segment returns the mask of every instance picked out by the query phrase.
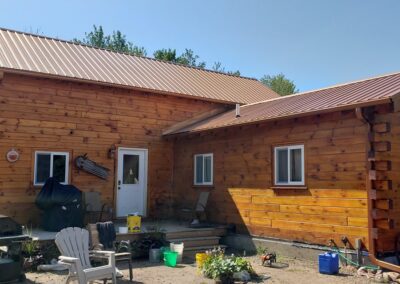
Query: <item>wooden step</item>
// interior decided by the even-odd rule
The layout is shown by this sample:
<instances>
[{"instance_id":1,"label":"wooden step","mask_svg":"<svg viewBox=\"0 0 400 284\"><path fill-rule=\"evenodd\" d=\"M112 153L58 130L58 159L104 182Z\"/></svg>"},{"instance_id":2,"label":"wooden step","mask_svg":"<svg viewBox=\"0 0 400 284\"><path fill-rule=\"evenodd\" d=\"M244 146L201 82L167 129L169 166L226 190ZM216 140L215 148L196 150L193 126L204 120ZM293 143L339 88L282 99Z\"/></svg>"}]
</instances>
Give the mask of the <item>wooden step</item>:
<instances>
[{"instance_id":1,"label":"wooden step","mask_svg":"<svg viewBox=\"0 0 400 284\"><path fill-rule=\"evenodd\" d=\"M184 254L183 252L184 257L193 258L195 257L196 253L204 252L208 250L211 250L217 247L219 247L225 249L228 247L225 245L216 245L214 246L201 246L186 248L184 250Z\"/></svg>"},{"instance_id":2,"label":"wooden step","mask_svg":"<svg viewBox=\"0 0 400 284\"><path fill-rule=\"evenodd\" d=\"M218 227L214 228L208 228L190 229L181 231L171 232L166 232L166 239L175 239L186 238L207 237L216 236L220 237L225 235L226 233L226 228L224 227Z\"/></svg>"},{"instance_id":3,"label":"wooden step","mask_svg":"<svg viewBox=\"0 0 400 284\"><path fill-rule=\"evenodd\" d=\"M198 237L188 238L170 239L166 239L170 242L178 243L182 242L184 243L184 247L185 249L194 247L198 247L209 246L209 247L218 246L220 237L216 236L212 236L208 237Z\"/></svg>"}]
</instances>

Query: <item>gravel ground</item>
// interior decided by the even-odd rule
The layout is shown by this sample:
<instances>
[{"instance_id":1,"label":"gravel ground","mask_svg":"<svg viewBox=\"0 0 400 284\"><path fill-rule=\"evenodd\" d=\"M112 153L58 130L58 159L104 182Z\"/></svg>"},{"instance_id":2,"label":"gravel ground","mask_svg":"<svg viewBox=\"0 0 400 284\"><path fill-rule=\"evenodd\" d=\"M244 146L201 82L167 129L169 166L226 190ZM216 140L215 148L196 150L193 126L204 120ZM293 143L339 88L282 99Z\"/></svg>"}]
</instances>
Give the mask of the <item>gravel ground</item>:
<instances>
[{"instance_id":1,"label":"gravel ground","mask_svg":"<svg viewBox=\"0 0 400 284\"><path fill-rule=\"evenodd\" d=\"M264 267L260 265L259 257L254 256L246 257L251 261L256 272L261 276L262 280L254 281L251 283L303 283L307 284L322 283L327 283L331 284L339 283L343 284L366 283L370 283L366 278L354 276L354 270L347 270L341 269L341 273L335 276L318 274L318 264L314 262L288 258L278 258L280 268L276 268ZM163 265L155 265L147 261L141 260L138 261L134 260L133 265L134 283L159 283L166 284L189 283L193 284L198 283L215 283L213 280L207 279L198 274L195 264L181 264L174 268L167 267ZM48 284L57 283L63 283L66 277L66 273L35 273L26 273L27 279L25 283L44 283ZM119 267L124 274L124 278L117 281L121 284L126 283L133 283L129 281L129 272L126 266Z\"/></svg>"}]
</instances>

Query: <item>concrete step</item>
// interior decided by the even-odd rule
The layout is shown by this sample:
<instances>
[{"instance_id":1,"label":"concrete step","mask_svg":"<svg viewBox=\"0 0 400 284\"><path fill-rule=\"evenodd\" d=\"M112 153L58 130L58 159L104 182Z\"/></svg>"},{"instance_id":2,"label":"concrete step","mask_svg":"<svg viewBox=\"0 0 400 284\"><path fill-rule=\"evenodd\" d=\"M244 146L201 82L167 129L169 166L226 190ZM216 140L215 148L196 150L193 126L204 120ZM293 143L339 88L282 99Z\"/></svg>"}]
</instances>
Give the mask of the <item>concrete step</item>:
<instances>
[{"instance_id":1,"label":"concrete step","mask_svg":"<svg viewBox=\"0 0 400 284\"><path fill-rule=\"evenodd\" d=\"M199 253L204 252L208 250L211 250L217 247L221 247L221 248L225 249L228 247L225 245L217 245L213 246L201 246L185 248L183 253L184 257L191 258L195 258L196 253Z\"/></svg>"},{"instance_id":2,"label":"concrete step","mask_svg":"<svg viewBox=\"0 0 400 284\"><path fill-rule=\"evenodd\" d=\"M166 239L175 239L188 238L205 237L209 237L216 236L220 237L225 235L226 233L226 228L224 227L217 227L215 228L208 228L190 229L179 231L174 232L174 231L170 232L166 232Z\"/></svg>"},{"instance_id":3,"label":"concrete step","mask_svg":"<svg viewBox=\"0 0 400 284\"><path fill-rule=\"evenodd\" d=\"M207 246L209 247L218 246L219 244L220 237L216 236L211 236L209 237L197 237L185 238L171 239L167 239L167 241L177 243L182 242L184 243L184 247L185 249L195 247L200 247Z\"/></svg>"}]
</instances>

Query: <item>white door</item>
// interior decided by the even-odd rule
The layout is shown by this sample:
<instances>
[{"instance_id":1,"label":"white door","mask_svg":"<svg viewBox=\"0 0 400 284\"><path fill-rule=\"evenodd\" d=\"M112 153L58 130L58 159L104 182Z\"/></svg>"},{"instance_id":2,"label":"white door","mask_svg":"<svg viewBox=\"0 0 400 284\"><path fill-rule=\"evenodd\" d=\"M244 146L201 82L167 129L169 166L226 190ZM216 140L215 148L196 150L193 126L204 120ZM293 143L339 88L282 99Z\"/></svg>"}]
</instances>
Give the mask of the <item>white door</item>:
<instances>
[{"instance_id":1,"label":"white door","mask_svg":"<svg viewBox=\"0 0 400 284\"><path fill-rule=\"evenodd\" d=\"M147 198L147 149L118 148L118 158L117 181L117 217L124 217L131 213L138 213L143 216L146 216Z\"/></svg>"}]
</instances>

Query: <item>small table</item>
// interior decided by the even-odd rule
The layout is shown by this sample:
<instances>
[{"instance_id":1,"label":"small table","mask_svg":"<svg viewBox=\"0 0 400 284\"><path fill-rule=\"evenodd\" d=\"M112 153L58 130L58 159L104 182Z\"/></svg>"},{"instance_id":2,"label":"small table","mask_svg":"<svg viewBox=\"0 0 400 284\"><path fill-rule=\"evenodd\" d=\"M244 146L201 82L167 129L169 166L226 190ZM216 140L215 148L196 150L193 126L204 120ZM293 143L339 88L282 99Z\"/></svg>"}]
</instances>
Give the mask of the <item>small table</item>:
<instances>
[{"instance_id":1,"label":"small table","mask_svg":"<svg viewBox=\"0 0 400 284\"><path fill-rule=\"evenodd\" d=\"M119 262L128 262L129 270L130 281L134 280L133 279L132 266L132 256L130 252L121 252L119 253L115 253L115 259L116 263Z\"/></svg>"}]
</instances>

